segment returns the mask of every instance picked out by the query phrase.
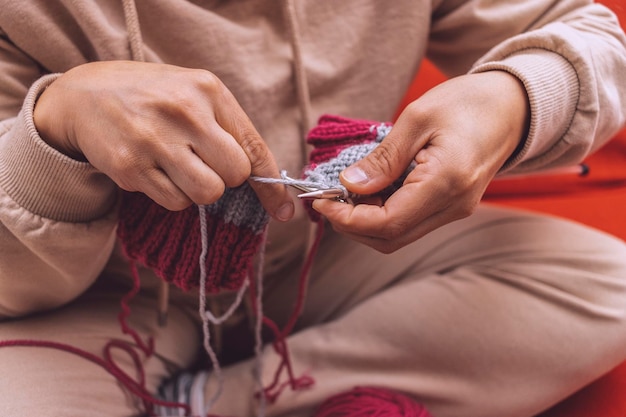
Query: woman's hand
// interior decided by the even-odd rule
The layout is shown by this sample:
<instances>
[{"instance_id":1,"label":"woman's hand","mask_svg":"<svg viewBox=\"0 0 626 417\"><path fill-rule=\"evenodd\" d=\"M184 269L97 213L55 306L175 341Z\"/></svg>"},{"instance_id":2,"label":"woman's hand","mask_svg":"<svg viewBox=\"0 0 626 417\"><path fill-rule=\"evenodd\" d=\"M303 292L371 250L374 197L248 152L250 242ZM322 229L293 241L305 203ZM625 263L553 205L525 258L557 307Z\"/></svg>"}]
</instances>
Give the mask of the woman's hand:
<instances>
[{"instance_id":1,"label":"woman's hand","mask_svg":"<svg viewBox=\"0 0 626 417\"><path fill-rule=\"evenodd\" d=\"M50 145L72 157L89 161L93 166L106 174L124 190L143 192L159 204L171 210L181 210L192 203L209 204L218 200L226 188L240 185L252 175L278 178L279 172L272 154L232 94L216 76L207 71L182 68L169 65L118 61L85 64L68 71L49 86L36 103L34 118L39 133ZM288 220L293 215L293 203L284 186L251 182L264 207L275 219Z\"/></svg>"},{"instance_id":2,"label":"woman's hand","mask_svg":"<svg viewBox=\"0 0 626 417\"><path fill-rule=\"evenodd\" d=\"M316 200L312 206L331 222L335 230L385 253L390 253L418 239L436 228L471 214L479 202L489 182L526 136L530 111L526 92L519 80L506 72L494 71L454 78L436 87L408 106L385 139L369 156L348 168L342 173L341 180L348 190L357 194L369 195L379 192L399 178L413 161L417 164L404 181L403 185L384 201L374 202L369 197L368 204L351 205L327 200Z\"/></svg>"}]
</instances>

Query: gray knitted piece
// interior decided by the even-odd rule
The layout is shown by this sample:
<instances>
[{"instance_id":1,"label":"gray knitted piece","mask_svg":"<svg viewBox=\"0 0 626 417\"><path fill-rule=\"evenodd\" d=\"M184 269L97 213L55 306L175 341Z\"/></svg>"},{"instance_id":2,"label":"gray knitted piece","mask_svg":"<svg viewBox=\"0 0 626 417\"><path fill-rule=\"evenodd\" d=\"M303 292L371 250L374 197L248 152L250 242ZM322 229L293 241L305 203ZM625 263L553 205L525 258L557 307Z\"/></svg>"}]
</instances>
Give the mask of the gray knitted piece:
<instances>
[{"instance_id":1,"label":"gray knitted piece","mask_svg":"<svg viewBox=\"0 0 626 417\"><path fill-rule=\"evenodd\" d=\"M251 186L247 182L238 187L227 189L220 199L216 202L210 205L205 206L209 216L220 216L226 225L230 223L239 228L245 228L257 235L262 234L269 219L267 212L262 208L258 199Z\"/></svg>"}]
</instances>

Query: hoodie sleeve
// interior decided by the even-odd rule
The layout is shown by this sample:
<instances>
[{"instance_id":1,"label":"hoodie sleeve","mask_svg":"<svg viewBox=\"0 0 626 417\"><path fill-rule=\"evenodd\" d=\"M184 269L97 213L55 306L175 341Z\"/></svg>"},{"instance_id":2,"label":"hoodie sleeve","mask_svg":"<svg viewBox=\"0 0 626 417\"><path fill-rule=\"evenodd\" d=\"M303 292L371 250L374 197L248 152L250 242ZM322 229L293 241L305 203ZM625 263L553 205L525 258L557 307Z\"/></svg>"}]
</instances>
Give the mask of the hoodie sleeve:
<instances>
[{"instance_id":1,"label":"hoodie sleeve","mask_svg":"<svg viewBox=\"0 0 626 417\"><path fill-rule=\"evenodd\" d=\"M59 76L54 74L41 76L39 67L14 48L7 39L0 36L0 112L2 116L0 123L0 318L14 317L56 307L72 300L94 282L111 255L115 241L115 211L117 188L111 180L87 163L76 161L54 150L39 137L33 121L33 109L37 98L46 87Z\"/></svg>"},{"instance_id":2,"label":"hoodie sleeve","mask_svg":"<svg viewBox=\"0 0 626 417\"><path fill-rule=\"evenodd\" d=\"M530 0L509 2L453 1L443 2L433 16L433 26L429 58L449 75L497 70L507 71L521 80L525 87L530 101L531 117L529 134L517 152L502 169L523 172L575 164L601 146L623 127L626 119L626 45L626 38L615 15L604 6L581 0L566 0L558 1Z\"/></svg>"}]
</instances>

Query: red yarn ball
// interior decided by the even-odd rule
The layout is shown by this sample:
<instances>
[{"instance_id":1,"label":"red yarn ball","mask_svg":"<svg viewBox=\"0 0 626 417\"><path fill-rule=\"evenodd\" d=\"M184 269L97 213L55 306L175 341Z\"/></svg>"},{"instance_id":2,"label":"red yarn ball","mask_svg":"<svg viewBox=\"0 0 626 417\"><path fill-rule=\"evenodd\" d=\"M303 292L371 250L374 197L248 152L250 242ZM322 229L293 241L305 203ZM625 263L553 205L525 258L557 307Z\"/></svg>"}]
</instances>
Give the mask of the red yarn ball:
<instances>
[{"instance_id":1,"label":"red yarn ball","mask_svg":"<svg viewBox=\"0 0 626 417\"><path fill-rule=\"evenodd\" d=\"M432 417L425 407L413 399L405 395L398 392L386 389L374 387L355 387L354 389L331 397L324 402L316 412L314 417Z\"/></svg>"}]
</instances>

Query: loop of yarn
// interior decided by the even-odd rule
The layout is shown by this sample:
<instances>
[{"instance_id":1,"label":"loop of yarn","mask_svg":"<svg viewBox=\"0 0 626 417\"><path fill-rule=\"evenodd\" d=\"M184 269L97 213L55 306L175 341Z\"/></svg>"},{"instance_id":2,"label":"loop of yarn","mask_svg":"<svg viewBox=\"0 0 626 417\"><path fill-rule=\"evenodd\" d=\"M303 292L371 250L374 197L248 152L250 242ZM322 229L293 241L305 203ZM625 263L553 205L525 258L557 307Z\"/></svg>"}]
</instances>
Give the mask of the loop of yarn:
<instances>
[{"instance_id":1,"label":"loop of yarn","mask_svg":"<svg viewBox=\"0 0 626 417\"><path fill-rule=\"evenodd\" d=\"M311 130L307 138L307 142L314 146L308 167L304 170L304 179L312 183L322 185L318 188L343 188L339 178L341 172L349 166L364 158L372 152L388 134L391 128L390 124L376 122L365 120L355 120L332 115L325 115L320 118L318 125Z\"/></svg>"}]
</instances>

